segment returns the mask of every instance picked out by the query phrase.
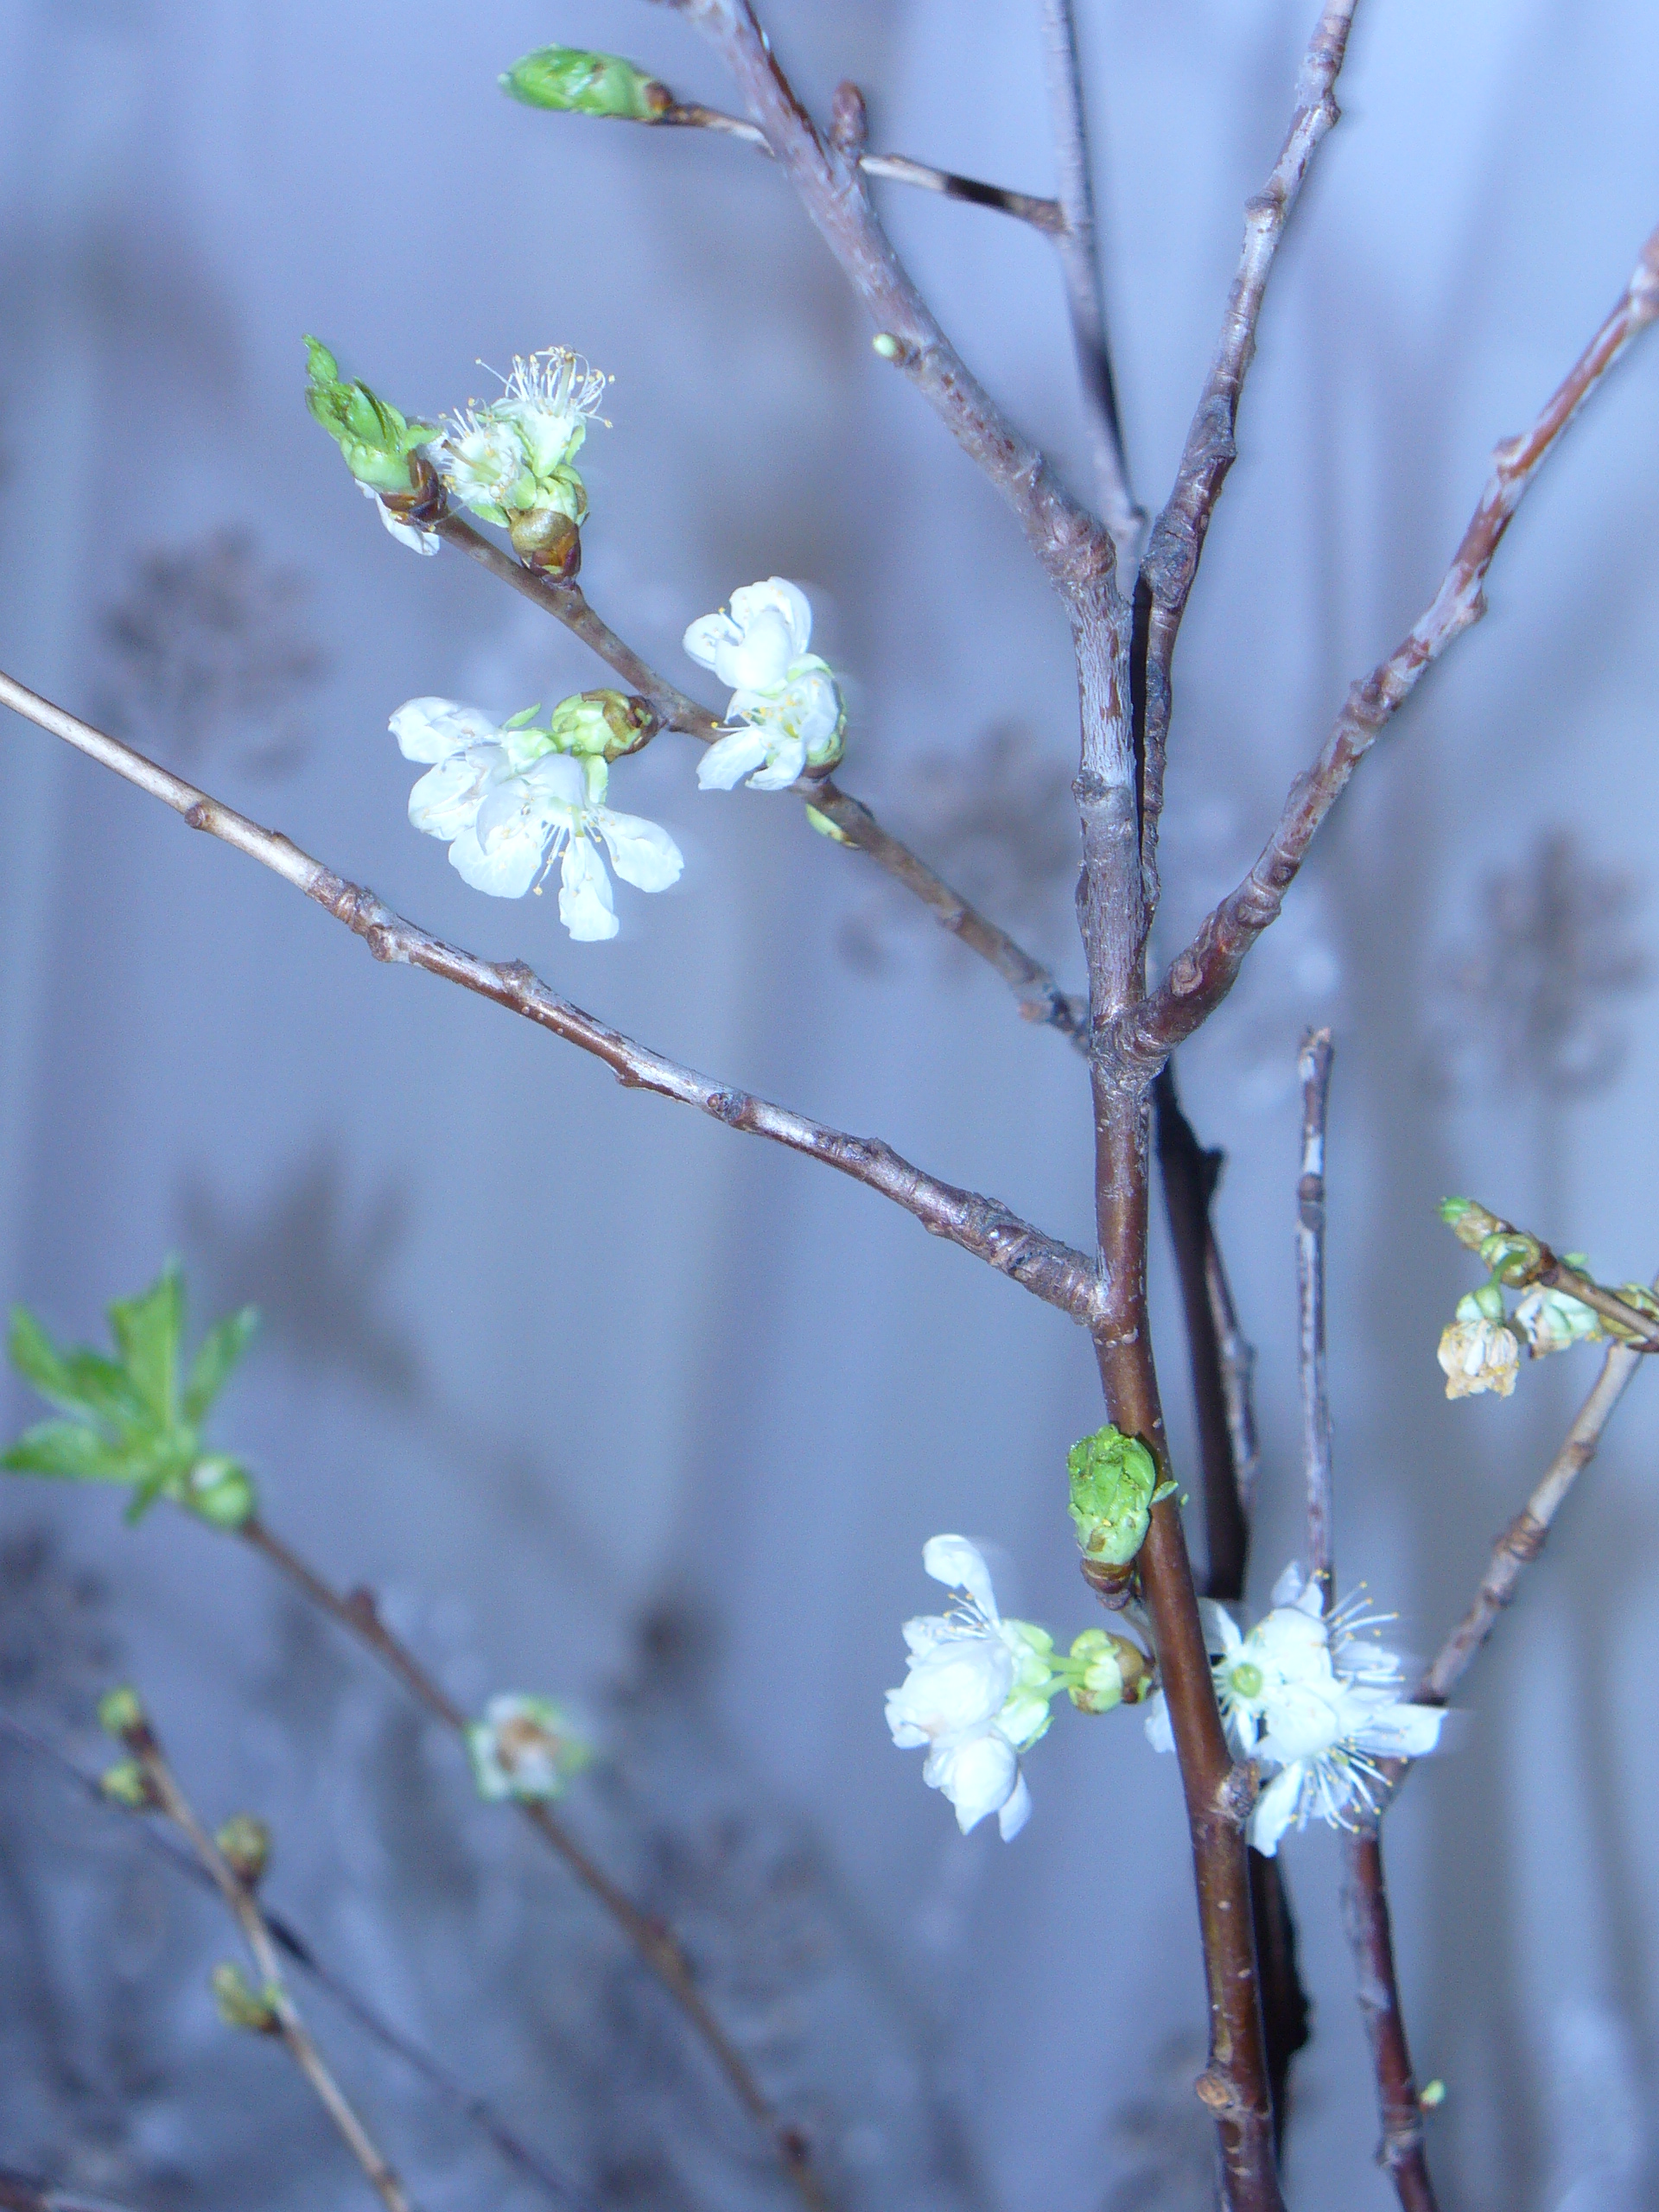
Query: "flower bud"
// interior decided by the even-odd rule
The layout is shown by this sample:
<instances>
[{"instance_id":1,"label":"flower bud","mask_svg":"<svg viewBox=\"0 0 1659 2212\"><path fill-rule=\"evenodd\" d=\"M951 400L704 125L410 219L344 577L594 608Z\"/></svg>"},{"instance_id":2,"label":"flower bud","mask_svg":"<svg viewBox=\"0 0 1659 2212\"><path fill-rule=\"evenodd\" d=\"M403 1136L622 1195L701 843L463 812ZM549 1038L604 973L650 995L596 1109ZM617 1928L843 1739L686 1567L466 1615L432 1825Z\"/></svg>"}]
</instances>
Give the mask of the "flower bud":
<instances>
[{"instance_id":1,"label":"flower bud","mask_svg":"<svg viewBox=\"0 0 1659 2212\"><path fill-rule=\"evenodd\" d=\"M319 340L306 336L308 378L305 403L315 420L335 439L349 469L356 479L377 493L407 493L410 487L410 454L438 434L437 425L409 422L399 410L381 400L362 383L342 381L335 358Z\"/></svg>"},{"instance_id":2,"label":"flower bud","mask_svg":"<svg viewBox=\"0 0 1659 2212\"><path fill-rule=\"evenodd\" d=\"M503 91L523 104L542 109L652 123L675 105L672 95L664 86L632 63L618 55L552 45L524 55L498 79Z\"/></svg>"},{"instance_id":3,"label":"flower bud","mask_svg":"<svg viewBox=\"0 0 1659 2212\"><path fill-rule=\"evenodd\" d=\"M658 715L646 700L607 687L575 695L560 702L549 717L548 732L559 749L579 756L594 756L610 762L640 749L660 727Z\"/></svg>"},{"instance_id":4,"label":"flower bud","mask_svg":"<svg viewBox=\"0 0 1659 2212\"><path fill-rule=\"evenodd\" d=\"M1443 1199L1440 1206L1440 1217L1466 1248L1478 1251L1483 1238L1508 1228L1508 1224L1472 1200L1454 1197Z\"/></svg>"},{"instance_id":5,"label":"flower bud","mask_svg":"<svg viewBox=\"0 0 1659 2212\"><path fill-rule=\"evenodd\" d=\"M1085 1630L1074 1640L1068 1657L1080 1671L1067 1692L1074 1706L1082 1712L1100 1714L1122 1703L1136 1703L1149 1694L1153 1683L1154 1666L1145 1652L1130 1640L1097 1628Z\"/></svg>"},{"instance_id":6,"label":"flower bud","mask_svg":"<svg viewBox=\"0 0 1659 2212\"><path fill-rule=\"evenodd\" d=\"M134 1810L147 1810L158 1802L153 1785L141 1764L135 1759L124 1759L110 1766L99 1778L99 1788L111 1801Z\"/></svg>"},{"instance_id":7,"label":"flower bud","mask_svg":"<svg viewBox=\"0 0 1659 2212\"><path fill-rule=\"evenodd\" d=\"M571 1732L561 1708L550 1700L509 1693L489 1700L482 1719L467 1725L467 1740L479 1794L486 1799L546 1800L562 1794L569 1777L591 1763L590 1747Z\"/></svg>"},{"instance_id":8,"label":"flower bud","mask_svg":"<svg viewBox=\"0 0 1659 2212\"><path fill-rule=\"evenodd\" d=\"M1071 1486L1070 1509L1084 1556L1082 1571L1100 1595L1109 1598L1127 1590L1133 1562L1147 1533L1151 1508L1159 1497L1173 1493L1173 1484L1159 1485L1157 1462L1145 1444L1108 1424L1073 1446L1067 1458Z\"/></svg>"},{"instance_id":9,"label":"flower bud","mask_svg":"<svg viewBox=\"0 0 1659 2212\"><path fill-rule=\"evenodd\" d=\"M108 1734L118 1741L147 1731L146 1717L137 1694L129 1686L123 1685L110 1690L99 1700L97 1710L99 1724Z\"/></svg>"},{"instance_id":10,"label":"flower bud","mask_svg":"<svg viewBox=\"0 0 1659 2212\"><path fill-rule=\"evenodd\" d=\"M238 1878L249 1889L257 1887L268 1865L270 1848L270 1831L264 1822L248 1814L235 1814L218 1829L213 1841Z\"/></svg>"},{"instance_id":11,"label":"flower bud","mask_svg":"<svg viewBox=\"0 0 1659 2212\"><path fill-rule=\"evenodd\" d=\"M1659 1334L1659 1300L1647 1286L1638 1282L1618 1285L1616 1294L1622 1302L1654 1319ZM1615 1320L1604 1316L1599 1316L1601 1330L1625 1343L1642 1341L1634 1331Z\"/></svg>"},{"instance_id":12,"label":"flower bud","mask_svg":"<svg viewBox=\"0 0 1659 2212\"><path fill-rule=\"evenodd\" d=\"M1544 1263L1544 1247L1535 1236L1507 1227L1500 1227L1481 1238L1475 1249L1497 1281L1513 1287L1525 1287Z\"/></svg>"},{"instance_id":13,"label":"flower bud","mask_svg":"<svg viewBox=\"0 0 1659 2212\"><path fill-rule=\"evenodd\" d=\"M209 1981L219 2017L229 2026L266 2035L279 2033L279 2019L271 1987L257 1993L249 1985L240 1967L226 1961L213 1969Z\"/></svg>"},{"instance_id":14,"label":"flower bud","mask_svg":"<svg viewBox=\"0 0 1659 2212\"><path fill-rule=\"evenodd\" d=\"M239 1529L254 1515L257 1501L252 1482L238 1461L225 1454L208 1454L197 1460L186 1479L184 1503L214 1526L227 1530Z\"/></svg>"},{"instance_id":15,"label":"flower bud","mask_svg":"<svg viewBox=\"0 0 1659 2212\"><path fill-rule=\"evenodd\" d=\"M508 526L513 546L524 564L558 582L573 582L580 572L582 551L579 517L569 515L556 505L546 505L510 514ZM565 471L575 481L579 492L582 486L574 471ZM585 513L585 498L580 502Z\"/></svg>"}]
</instances>

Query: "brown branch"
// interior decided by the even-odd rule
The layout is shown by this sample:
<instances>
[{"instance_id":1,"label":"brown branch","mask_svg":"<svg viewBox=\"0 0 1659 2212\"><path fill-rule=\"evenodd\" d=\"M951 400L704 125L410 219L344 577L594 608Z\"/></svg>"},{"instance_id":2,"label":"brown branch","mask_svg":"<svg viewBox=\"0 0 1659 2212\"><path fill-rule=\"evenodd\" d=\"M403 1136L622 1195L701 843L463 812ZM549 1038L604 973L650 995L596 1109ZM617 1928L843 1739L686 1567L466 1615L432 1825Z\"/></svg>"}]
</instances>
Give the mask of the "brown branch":
<instances>
[{"instance_id":1,"label":"brown branch","mask_svg":"<svg viewBox=\"0 0 1659 2212\"><path fill-rule=\"evenodd\" d=\"M1022 1017L1037 1024L1053 1027L1081 1049L1086 1049L1086 1009L1065 992L1050 971L940 878L925 862L881 827L865 804L841 788L830 776L807 776L792 787L804 802L832 823L846 842L867 855L926 906L938 924L991 966L1014 990ZM423 518L440 536L571 629L654 708L663 726L710 743L721 731L717 717L675 687L633 652L593 609L577 585L558 582L531 569L451 510L434 505Z\"/></svg>"},{"instance_id":2,"label":"brown branch","mask_svg":"<svg viewBox=\"0 0 1659 2212\"><path fill-rule=\"evenodd\" d=\"M1064 232L1066 222L1059 203L1052 199L1029 194L927 165L902 156L859 153L856 164L866 175L893 181L1007 215L1058 239ZM754 124L700 104L677 102L650 119L652 124L700 128L734 137L770 157L772 151L763 131Z\"/></svg>"},{"instance_id":3,"label":"brown branch","mask_svg":"<svg viewBox=\"0 0 1659 2212\"><path fill-rule=\"evenodd\" d=\"M785 77L748 0L669 0L709 38L729 69L754 123L794 184L803 205L877 325L893 342L889 357L906 373L963 448L1011 505L1046 575L1067 595L1096 592L1113 568L1113 541L1100 522L1066 491L1046 458L1016 430L957 354L898 257L874 212L856 158L818 129Z\"/></svg>"},{"instance_id":4,"label":"brown branch","mask_svg":"<svg viewBox=\"0 0 1659 2212\"><path fill-rule=\"evenodd\" d=\"M1376 2158L1390 2176L1403 2212L1439 2212L1424 2151L1422 2112L1403 2024L1379 1833L1370 1823L1343 1836L1343 1911L1344 1928L1355 1958L1357 1996L1370 2048L1377 2085L1382 2133Z\"/></svg>"},{"instance_id":5,"label":"brown branch","mask_svg":"<svg viewBox=\"0 0 1659 2212\"><path fill-rule=\"evenodd\" d=\"M997 1201L943 1182L910 1164L881 1141L852 1136L743 1091L719 1084L635 1043L551 991L522 962L494 965L440 940L399 917L366 890L333 874L282 835L266 830L124 745L0 675L0 700L183 815L189 826L220 838L302 890L359 937L381 962L416 966L491 1000L595 1057L627 1088L646 1090L690 1106L733 1129L759 1136L812 1158L891 1199L933 1233L969 1252L1084 1325L1092 1325L1102 1309L1096 1268L1085 1255L1038 1230Z\"/></svg>"},{"instance_id":6,"label":"brown branch","mask_svg":"<svg viewBox=\"0 0 1659 2212\"><path fill-rule=\"evenodd\" d=\"M518 1809L614 1921L644 1963L682 2011L715 2060L746 2112L770 2136L790 2178L807 2204L820 2212L826 2202L810 2165L805 2139L796 2128L779 2121L747 2063L709 2007L677 1940L664 1923L640 1910L582 1848L544 1802L519 1799ZM385 1624L371 1592L360 1587L341 1595L256 1516L244 1524L238 1533L314 1604L379 1659L427 1713L457 1736L464 1736L469 1718Z\"/></svg>"},{"instance_id":7,"label":"brown branch","mask_svg":"<svg viewBox=\"0 0 1659 2212\"><path fill-rule=\"evenodd\" d=\"M121 1730L121 1741L143 1769L157 1807L181 1833L238 1924L262 1979L261 1997L269 2006L274 2029L389 2212L410 2212L409 2202L400 2183L328 2070L285 1986L274 1942L251 1887L234 1872L200 1821L177 1782L147 1720L140 1719Z\"/></svg>"},{"instance_id":8,"label":"brown branch","mask_svg":"<svg viewBox=\"0 0 1659 2212\"><path fill-rule=\"evenodd\" d=\"M369 2037L397 2057L493 2144L503 2158L559 2204L582 2206L585 2202L574 2185L550 2167L507 2124L487 2100L455 2078L424 2049L389 2022L321 1959L313 1946L282 1916L262 1905L265 1924L276 1948L323 1991ZM56 1745L1 1712L0 1735L45 1761L106 1814L115 1808L97 1778L86 1773ZM144 1826L138 1830L145 1844L188 1878L212 1889L212 1873L165 1831ZM55 2199L58 2212L69 2212L65 2200ZM8 2202L0 2187L0 2212Z\"/></svg>"},{"instance_id":9,"label":"brown branch","mask_svg":"<svg viewBox=\"0 0 1659 2212\"><path fill-rule=\"evenodd\" d=\"M1297 1265L1300 1314L1299 1363L1302 1404L1309 1574L1319 1587L1324 1608L1329 1610L1333 1592L1333 1541L1332 1494L1332 1429L1326 1376L1325 1253L1325 1129L1333 1051L1329 1030L1312 1030L1305 1037L1298 1059L1302 1093L1301 1170L1298 1190Z\"/></svg>"},{"instance_id":10,"label":"brown branch","mask_svg":"<svg viewBox=\"0 0 1659 2212\"><path fill-rule=\"evenodd\" d=\"M1062 222L1055 236L1065 284L1100 507L1126 573L1132 562L1145 517L1134 498L1128 473L1110 352L1096 225L1087 119L1072 0L1043 0L1045 48Z\"/></svg>"},{"instance_id":11,"label":"brown branch","mask_svg":"<svg viewBox=\"0 0 1659 2212\"><path fill-rule=\"evenodd\" d=\"M0 2212L123 2212L124 2209L105 2198L89 2199L77 2192L61 2191L43 2179L8 2169L0 2169Z\"/></svg>"},{"instance_id":12,"label":"brown branch","mask_svg":"<svg viewBox=\"0 0 1659 2212\"><path fill-rule=\"evenodd\" d=\"M1146 1003L1126 1011L1106 1043L1123 1063L1156 1066L1168 1051L1195 1030L1226 995L1253 943L1275 918L1313 839L1357 766L1429 666L1485 612L1483 581L1526 489L1567 426L1631 341L1659 315L1659 230L1648 239L1624 295L1528 431L1499 445L1484 494L1432 605L1396 650L1353 688L1318 760L1293 785L1280 820L1248 877L1212 912Z\"/></svg>"},{"instance_id":13,"label":"brown branch","mask_svg":"<svg viewBox=\"0 0 1659 2212\"><path fill-rule=\"evenodd\" d=\"M1357 0L1329 0L1319 16L1298 77L1297 104L1281 152L1262 191L1246 204L1243 247L1224 315L1221 336L1186 442L1170 499L1154 524L1141 569L1144 676L1140 688L1144 708L1142 844L1149 904L1155 909L1158 898L1157 842L1172 707L1172 665L1175 645L1216 504L1236 454L1236 433L1240 395L1251 359L1266 287L1277 250L1320 142L1340 118L1332 91L1343 63Z\"/></svg>"}]
</instances>

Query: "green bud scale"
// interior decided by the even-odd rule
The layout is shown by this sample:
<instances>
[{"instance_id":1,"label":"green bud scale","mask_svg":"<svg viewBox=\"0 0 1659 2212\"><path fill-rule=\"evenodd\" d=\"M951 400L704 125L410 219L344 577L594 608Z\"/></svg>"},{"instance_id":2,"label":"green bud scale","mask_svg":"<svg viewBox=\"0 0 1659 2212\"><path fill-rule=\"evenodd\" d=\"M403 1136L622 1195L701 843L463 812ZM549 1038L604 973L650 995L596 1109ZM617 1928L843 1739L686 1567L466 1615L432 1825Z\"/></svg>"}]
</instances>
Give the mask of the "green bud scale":
<instances>
[{"instance_id":1,"label":"green bud scale","mask_svg":"<svg viewBox=\"0 0 1659 2212\"><path fill-rule=\"evenodd\" d=\"M1157 1462L1147 1446L1109 1424L1074 1445L1067 1457L1071 1482L1071 1510L1084 1556L1084 1574L1102 1596L1110 1596L1127 1590L1132 1566L1148 1530L1152 1506L1161 1497L1173 1493L1173 1484L1159 1484Z\"/></svg>"},{"instance_id":2,"label":"green bud scale","mask_svg":"<svg viewBox=\"0 0 1659 2212\"><path fill-rule=\"evenodd\" d=\"M550 46L524 55L499 79L501 89L520 103L540 109L653 123L675 105L671 92L650 74L621 56L572 48Z\"/></svg>"}]
</instances>

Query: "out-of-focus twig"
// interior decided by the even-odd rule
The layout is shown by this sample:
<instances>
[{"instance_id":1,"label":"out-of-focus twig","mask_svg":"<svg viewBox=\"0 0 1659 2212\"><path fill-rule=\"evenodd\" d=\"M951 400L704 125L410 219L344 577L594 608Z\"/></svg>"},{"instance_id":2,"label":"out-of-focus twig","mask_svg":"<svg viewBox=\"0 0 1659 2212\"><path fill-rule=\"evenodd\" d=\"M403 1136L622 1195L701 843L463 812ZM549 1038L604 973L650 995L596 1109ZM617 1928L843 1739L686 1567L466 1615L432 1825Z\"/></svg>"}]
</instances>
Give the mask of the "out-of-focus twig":
<instances>
[{"instance_id":1,"label":"out-of-focus twig","mask_svg":"<svg viewBox=\"0 0 1659 2212\"><path fill-rule=\"evenodd\" d=\"M1376 2161L1389 2172L1403 2212L1439 2212L1426 2158L1422 2110L1404 2028L1379 1831L1369 1821L1342 1837L1344 1923L1355 1961L1357 1994L1370 2049L1377 2089L1381 2130Z\"/></svg>"},{"instance_id":2,"label":"out-of-focus twig","mask_svg":"<svg viewBox=\"0 0 1659 2212\"><path fill-rule=\"evenodd\" d=\"M1305 1037L1298 1059L1302 1097L1301 1156L1296 1236L1300 1321L1299 1365L1302 1405L1308 1568L1327 1611L1332 1598L1333 1567L1332 1429L1326 1376L1325 1249L1325 1129L1333 1051L1329 1030L1313 1030Z\"/></svg>"}]
</instances>

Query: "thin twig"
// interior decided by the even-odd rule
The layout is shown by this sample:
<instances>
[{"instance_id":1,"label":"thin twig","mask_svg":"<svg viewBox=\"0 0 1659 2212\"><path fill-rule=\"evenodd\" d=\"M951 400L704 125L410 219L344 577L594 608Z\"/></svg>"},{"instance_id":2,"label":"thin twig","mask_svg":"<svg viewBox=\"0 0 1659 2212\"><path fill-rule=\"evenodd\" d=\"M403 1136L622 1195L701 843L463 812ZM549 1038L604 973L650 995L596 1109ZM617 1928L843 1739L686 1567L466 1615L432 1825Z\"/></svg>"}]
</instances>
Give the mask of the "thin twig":
<instances>
[{"instance_id":1,"label":"thin twig","mask_svg":"<svg viewBox=\"0 0 1659 2212\"><path fill-rule=\"evenodd\" d=\"M1247 878L1205 919L1194 939L1174 960L1164 981L1144 1003L1126 1010L1103 1046L1122 1064L1154 1065L1206 1019L1229 991L1251 946L1274 919L1315 835L1357 766L1433 661L1486 611L1483 581L1523 495L1567 426L1634 339L1659 316L1659 229L1648 240L1624 294L1529 430L1497 446L1485 490L1433 601L1396 650L1353 687L1317 761L1293 784L1280 820Z\"/></svg>"},{"instance_id":2,"label":"thin twig","mask_svg":"<svg viewBox=\"0 0 1659 2212\"><path fill-rule=\"evenodd\" d=\"M1086 1050L1086 1007L1066 994L1049 971L879 823L865 803L841 789L830 776L806 776L792 787L804 804L829 820L847 842L862 852L925 906L938 924L987 963L1007 982L1026 1020L1056 1028L1080 1049ZM440 536L571 629L653 707L663 725L709 744L721 734L718 719L652 668L596 613L578 587L540 575L450 509L435 505L426 521Z\"/></svg>"},{"instance_id":3,"label":"thin twig","mask_svg":"<svg viewBox=\"0 0 1659 2212\"><path fill-rule=\"evenodd\" d=\"M1132 565L1145 517L1134 499L1125 455L1110 351L1096 223L1088 125L1072 0L1044 0L1044 37L1062 223L1055 237L1066 289L1101 512L1116 541L1119 562L1126 575Z\"/></svg>"},{"instance_id":4,"label":"thin twig","mask_svg":"<svg viewBox=\"0 0 1659 2212\"><path fill-rule=\"evenodd\" d=\"M276 1946L251 1887L234 1872L200 1821L177 1782L147 1720L141 1718L121 1731L121 1741L142 1767L159 1809L180 1829L237 1921L262 1978L260 1996L268 2005L275 2030L389 2212L410 2212L410 2204L398 2179L333 2077L310 2036L283 1980Z\"/></svg>"},{"instance_id":5,"label":"thin twig","mask_svg":"<svg viewBox=\"0 0 1659 2212\"><path fill-rule=\"evenodd\" d=\"M636 1043L554 993L523 963L493 964L442 942L399 917L366 890L334 874L283 836L264 829L124 744L0 674L0 700L181 814L190 827L220 838L306 893L365 941L377 960L419 967L506 1007L600 1059L623 1084L686 1103L730 1128L803 1153L887 1197L936 1235L963 1248L1085 1326L1095 1323L1102 1293L1093 1261L1021 1220L999 1201L948 1185L912 1165L881 1141L852 1136L736 1089L721 1085Z\"/></svg>"},{"instance_id":6,"label":"thin twig","mask_svg":"<svg viewBox=\"0 0 1659 2212\"><path fill-rule=\"evenodd\" d=\"M1439 2212L1425 2153L1423 2117L1404 2027L1379 1833L1370 1822L1342 1838L1344 1872L1342 1895L1344 1923L1355 1961L1357 1993L1370 2048L1377 2088L1382 2132L1376 2158L1389 2174L1403 2212Z\"/></svg>"},{"instance_id":7,"label":"thin twig","mask_svg":"<svg viewBox=\"0 0 1659 2212\"><path fill-rule=\"evenodd\" d=\"M1333 1051L1330 1030L1312 1030L1305 1036L1298 1059L1302 1099L1301 1169L1298 1188L1297 1263L1300 1321L1300 1375L1302 1405L1307 1545L1310 1578L1319 1585L1325 1610L1330 1610L1333 1584L1332 1480L1332 1428L1326 1376L1325 1253L1325 1129Z\"/></svg>"},{"instance_id":8,"label":"thin twig","mask_svg":"<svg viewBox=\"0 0 1659 2212\"><path fill-rule=\"evenodd\" d=\"M867 175L899 181L934 194L1009 215L1057 239L1065 232L1065 219L1059 203L1052 199L1029 194L927 165L902 156L861 154L856 164ZM695 127L732 137L772 158L772 151L763 131L753 124L697 103L677 103L651 118L652 124Z\"/></svg>"},{"instance_id":9,"label":"thin twig","mask_svg":"<svg viewBox=\"0 0 1659 2212\"><path fill-rule=\"evenodd\" d=\"M311 1944L284 1917L264 1905L264 1922L278 1949L315 1983L369 2037L398 2058L493 2144L505 2161L542 2189L553 2202L581 2208L588 2202L574 2184L550 2168L502 2119L489 2101L455 2078L430 2053L397 2028L326 1964ZM107 1814L116 1810L97 1778L86 1773L60 1748L11 1717L0 1713L0 1733L49 1764ZM144 1825L137 1830L146 1845L189 1879L208 1889L214 1885L209 1871L166 1831ZM7 2202L0 2190L0 2209Z\"/></svg>"},{"instance_id":10,"label":"thin twig","mask_svg":"<svg viewBox=\"0 0 1659 2212\"><path fill-rule=\"evenodd\" d=\"M615 1922L642 1961L690 2020L751 2118L771 2138L787 2175L806 2204L821 2212L826 2202L811 2168L806 2139L797 2128L779 2120L747 2063L708 2006L677 1938L662 1922L640 1910L585 1852L543 1802L521 1799L518 1807L529 1823ZM370 1592L359 1588L342 1595L256 1516L237 1533L312 1602L383 1662L418 1704L445 1727L464 1738L468 1717L385 1624Z\"/></svg>"},{"instance_id":11,"label":"thin twig","mask_svg":"<svg viewBox=\"0 0 1659 2212\"><path fill-rule=\"evenodd\" d=\"M1144 715L1141 840L1149 907L1158 906L1157 843L1172 709L1172 664L1176 642L1217 501L1236 454L1236 433L1240 396L1251 359L1267 283L1277 250L1319 144L1340 117L1332 92L1343 63L1357 0L1331 0L1321 10L1299 73L1296 107L1281 154L1262 191L1247 203L1243 245L1215 355L1187 438L1170 499L1154 524L1141 569L1141 613L1144 673L1138 688Z\"/></svg>"},{"instance_id":12,"label":"thin twig","mask_svg":"<svg viewBox=\"0 0 1659 2212\"><path fill-rule=\"evenodd\" d=\"M77 2192L60 2191L46 2181L8 2169L0 2169L0 2212L124 2212L124 2209L105 2198L90 2199Z\"/></svg>"}]
</instances>

